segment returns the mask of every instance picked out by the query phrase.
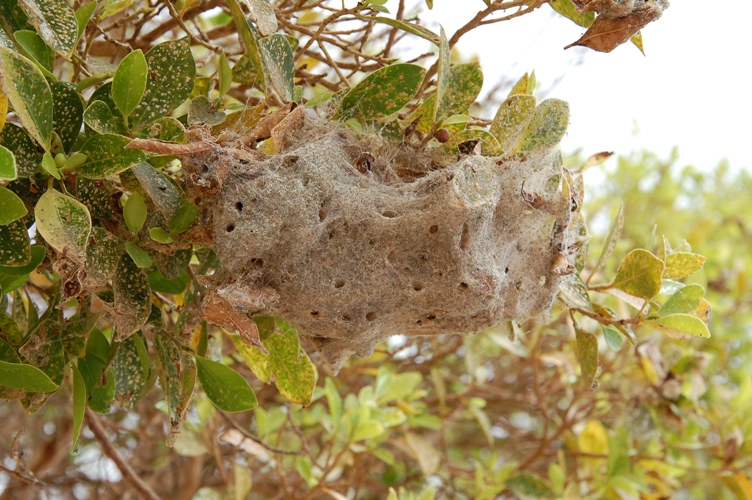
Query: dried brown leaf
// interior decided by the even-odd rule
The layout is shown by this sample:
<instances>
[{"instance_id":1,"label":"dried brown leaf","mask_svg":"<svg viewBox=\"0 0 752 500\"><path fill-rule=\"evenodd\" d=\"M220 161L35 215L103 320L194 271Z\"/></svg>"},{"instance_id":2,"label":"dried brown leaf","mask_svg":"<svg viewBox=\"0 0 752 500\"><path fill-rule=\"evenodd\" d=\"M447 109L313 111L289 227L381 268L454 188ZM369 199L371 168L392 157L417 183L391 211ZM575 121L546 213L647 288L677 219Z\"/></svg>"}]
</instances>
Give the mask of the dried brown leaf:
<instances>
[{"instance_id":1,"label":"dried brown leaf","mask_svg":"<svg viewBox=\"0 0 752 500\"><path fill-rule=\"evenodd\" d=\"M583 36L575 42L565 47L565 49L575 46L584 46L600 52L609 52L626 42L642 28L660 17L664 9L663 5L658 3L642 3L629 14L621 17L611 17L605 14L599 15Z\"/></svg>"}]
</instances>

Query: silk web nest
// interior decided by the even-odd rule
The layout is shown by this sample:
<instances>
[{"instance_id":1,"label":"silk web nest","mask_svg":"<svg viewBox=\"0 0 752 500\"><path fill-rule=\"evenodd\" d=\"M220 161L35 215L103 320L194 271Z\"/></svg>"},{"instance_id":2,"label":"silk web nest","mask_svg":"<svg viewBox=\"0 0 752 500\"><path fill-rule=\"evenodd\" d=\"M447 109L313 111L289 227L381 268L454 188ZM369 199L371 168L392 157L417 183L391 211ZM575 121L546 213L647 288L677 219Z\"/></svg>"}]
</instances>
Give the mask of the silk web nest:
<instances>
[{"instance_id":1,"label":"silk web nest","mask_svg":"<svg viewBox=\"0 0 752 500\"><path fill-rule=\"evenodd\" d=\"M434 335L477 332L507 321L547 317L562 277L574 272L566 251L572 239L573 198L562 182L561 154L554 148L498 157L439 153L437 148L415 148L387 141L378 134L355 133L342 124L323 119L312 109L296 108L270 132L277 153L268 154L242 147L241 141L183 159L197 204L201 207L202 226L221 266L207 286L234 306L252 315L279 315L312 340L322 357L336 370L352 355L369 356L378 343L393 335Z\"/></svg>"}]
</instances>

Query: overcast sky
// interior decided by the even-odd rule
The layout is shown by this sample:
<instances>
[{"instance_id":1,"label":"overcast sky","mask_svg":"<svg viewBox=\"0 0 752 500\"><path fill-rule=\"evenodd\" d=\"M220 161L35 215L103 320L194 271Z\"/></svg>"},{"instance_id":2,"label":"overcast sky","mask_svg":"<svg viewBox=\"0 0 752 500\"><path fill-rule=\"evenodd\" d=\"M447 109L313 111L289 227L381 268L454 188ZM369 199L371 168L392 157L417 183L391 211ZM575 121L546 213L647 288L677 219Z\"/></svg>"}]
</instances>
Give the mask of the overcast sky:
<instances>
[{"instance_id":1,"label":"overcast sky","mask_svg":"<svg viewBox=\"0 0 752 500\"><path fill-rule=\"evenodd\" d=\"M585 156L605 149L624 154L645 148L666 158L674 145L679 147L680 163L709 169L725 156L735 169L751 167L749 145L752 141L752 102L750 98L752 39L749 35L749 21L752 17L752 1L746 0L672 0L672 6L664 12L663 17L643 30L646 57L630 44L625 44L607 55L582 48L562 49L585 33L583 29L553 13L547 5L527 16L478 29L461 38L457 48L465 55L478 54L485 74L484 92L490 91L498 82L516 79L526 71L535 70L545 96L566 99L571 105L570 129L562 145L566 152L581 148ZM440 21L449 36L484 6L483 0L434 0L435 8L422 14L425 23L437 32ZM388 7L396 13L397 0L389 0Z\"/></svg>"}]
</instances>

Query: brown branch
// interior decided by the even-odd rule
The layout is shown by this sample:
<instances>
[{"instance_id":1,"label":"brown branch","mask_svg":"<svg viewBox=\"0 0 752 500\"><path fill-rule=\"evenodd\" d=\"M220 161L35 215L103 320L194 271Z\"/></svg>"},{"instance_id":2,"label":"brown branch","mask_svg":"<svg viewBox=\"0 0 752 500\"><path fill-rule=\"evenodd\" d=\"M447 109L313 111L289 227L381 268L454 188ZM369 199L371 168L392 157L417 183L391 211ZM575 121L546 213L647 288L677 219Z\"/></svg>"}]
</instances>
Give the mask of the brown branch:
<instances>
[{"instance_id":1,"label":"brown branch","mask_svg":"<svg viewBox=\"0 0 752 500\"><path fill-rule=\"evenodd\" d=\"M141 479L123 458L110 440L97 415L90 409L90 408L86 408L86 419L88 426L101 446L103 453L114 462L127 482L144 498L152 500L160 500L160 497L154 492L152 488Z\"/></svg>"}]
</instances>

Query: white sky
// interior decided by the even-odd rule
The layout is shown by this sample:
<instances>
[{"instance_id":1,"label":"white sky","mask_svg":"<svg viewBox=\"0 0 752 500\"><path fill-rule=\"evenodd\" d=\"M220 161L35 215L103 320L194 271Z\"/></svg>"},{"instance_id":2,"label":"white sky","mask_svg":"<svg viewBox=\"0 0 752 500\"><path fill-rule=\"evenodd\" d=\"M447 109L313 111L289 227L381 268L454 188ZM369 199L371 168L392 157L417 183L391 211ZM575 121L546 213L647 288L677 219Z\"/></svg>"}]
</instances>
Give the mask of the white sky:
<instances>
[{"instance_id":1,"label":"white sky","mask_svg":"<svg viewBox=\"0 0 752 500\"><path fill-rule=\"evenodd\" d=\"M583 29L544 6L530 15L481 28L464 36L456 47L465 55L478 54L485 76L483 92L489 92L498 82L516 80L526 71L535 70L544 97L557 97L570 102L571 116L569 132L561 145L566 152L581 148L585 155L607 150L626 155L635 150L648 149L665 158L674 146L679 146L680 163L709 169L727 157L734 169L751 167L748 141L752 142L752 103L747 89L752 79L752 38L749 34L749 21L752 17L752 0L672 0L672 4L659 20L643 29L646 57L628 43L607 55L582 48L562 49L583 34ZM443 25L449 37L485 5L481 0L434 0L434 11L424 10L422 17L426 26L438 32L438 22ZM397 0L389 0L387 8L396 13Z\"/></svg>"}]
</instances>

